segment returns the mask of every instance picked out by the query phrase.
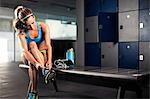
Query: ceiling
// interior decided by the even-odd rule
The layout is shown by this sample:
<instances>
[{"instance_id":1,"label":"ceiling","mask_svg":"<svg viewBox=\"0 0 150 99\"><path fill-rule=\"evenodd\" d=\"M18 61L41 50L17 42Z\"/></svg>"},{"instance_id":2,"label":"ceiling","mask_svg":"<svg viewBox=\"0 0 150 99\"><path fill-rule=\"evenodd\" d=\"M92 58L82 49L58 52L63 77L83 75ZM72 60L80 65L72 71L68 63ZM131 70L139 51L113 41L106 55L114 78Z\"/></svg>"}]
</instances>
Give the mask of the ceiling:
<instances>
[{"instance_id":1,"label":"ceiling","mask_svg":"<svg viewBox=\"0 0 150 99\"><path fill-rule=\"evenodd\" d=\"M16 5L21 5L31 8L33 11L41 13L56 15L59 15L71 17L76 17L75 13L76 7L76 0L0 0L0 6L3 7L13 8L14 10L14 7L18 6Z\"/></svg>"}]
</instances>

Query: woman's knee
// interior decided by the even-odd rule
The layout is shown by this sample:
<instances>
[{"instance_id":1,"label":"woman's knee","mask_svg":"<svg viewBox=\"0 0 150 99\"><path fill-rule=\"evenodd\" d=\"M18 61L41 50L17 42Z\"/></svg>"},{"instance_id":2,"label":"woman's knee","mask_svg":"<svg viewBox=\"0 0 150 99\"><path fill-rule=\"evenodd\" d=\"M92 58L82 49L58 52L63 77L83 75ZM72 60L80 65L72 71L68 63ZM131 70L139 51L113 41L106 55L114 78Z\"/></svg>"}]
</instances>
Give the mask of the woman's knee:
<instances>
[{"instance_id":1,"label":"woman's knee","mask_svg":"<svg viewBox=\"0 0 150 99\"><path fill-rule=\"evenodd\" d=\"M38 49L38 47L36 43L36 42L33 41L29 43L29 48L32 49Z\"/></svg>"},{"instance_id":2,"label":"woman's knee","mask_svg":"<svg viewBox=\"0 0 150 99\"><path fill-rule=\"evenodd\" d=\"M45 41L44 41L40 43L39 46L39 50L47 50L48 48Z\"/></svg>"}]
</instances>

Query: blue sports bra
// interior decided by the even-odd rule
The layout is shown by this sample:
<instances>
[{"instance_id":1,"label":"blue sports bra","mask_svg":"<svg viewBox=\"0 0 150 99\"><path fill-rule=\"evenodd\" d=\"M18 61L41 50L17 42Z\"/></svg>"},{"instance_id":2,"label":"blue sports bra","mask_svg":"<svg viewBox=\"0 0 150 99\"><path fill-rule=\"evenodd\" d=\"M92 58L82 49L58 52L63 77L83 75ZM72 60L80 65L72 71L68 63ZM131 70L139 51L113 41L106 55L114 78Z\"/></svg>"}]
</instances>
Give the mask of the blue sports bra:
<instances>
[{"instance_id":1,"label":"blue sports bra","mask_svg":"<svg viewBox=\"0 0 150 99\"><path fill-rule=\"evenodd\" d=\"M33 39L30 38L29 31L26 32L26 38L27 44L33 41L34 41L39 44L40 43L44 40L41 28L38 22L36 22L38 29L38 37L37 37Z\"/></svg>"}]
</instances>

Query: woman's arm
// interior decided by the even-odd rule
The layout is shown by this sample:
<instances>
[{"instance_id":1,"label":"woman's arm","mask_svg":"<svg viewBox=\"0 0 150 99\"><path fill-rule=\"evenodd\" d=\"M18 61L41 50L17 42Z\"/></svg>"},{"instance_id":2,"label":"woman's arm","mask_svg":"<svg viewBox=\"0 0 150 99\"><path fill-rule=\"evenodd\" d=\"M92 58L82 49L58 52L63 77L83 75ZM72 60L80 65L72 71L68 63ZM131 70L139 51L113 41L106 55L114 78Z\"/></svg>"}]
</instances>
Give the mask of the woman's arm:
<instances>
[{"instance_id":1,"label":"woman's arm","mask_svg":"<svg viewBox=\"0 0 150 99\"><path fill-rule=\"evenodd\" d=\"M35 65L33 66L37 66L37 64L39 64L33 56L29 51L25 37L25 33L19 33L19 35L18 35L20 39L23 50L23 53L26 59L31 62L31 64Z\"/></svg>"},{"instance_id":2,"label":"woman's arm","mask_svg":"<svg viewBox=\"0 0 150 99\"><path fill-rule=\"evenodd\" d=\"M40 22L41 28L42 26L42 30L44 33L44 38L46 43L47 49L47 55L48 59L46 64L49 69L51 69L52 65L52 49L51 42L50 33L48 25L44 24L46 23Z\"/></svg>"}]
</instances>

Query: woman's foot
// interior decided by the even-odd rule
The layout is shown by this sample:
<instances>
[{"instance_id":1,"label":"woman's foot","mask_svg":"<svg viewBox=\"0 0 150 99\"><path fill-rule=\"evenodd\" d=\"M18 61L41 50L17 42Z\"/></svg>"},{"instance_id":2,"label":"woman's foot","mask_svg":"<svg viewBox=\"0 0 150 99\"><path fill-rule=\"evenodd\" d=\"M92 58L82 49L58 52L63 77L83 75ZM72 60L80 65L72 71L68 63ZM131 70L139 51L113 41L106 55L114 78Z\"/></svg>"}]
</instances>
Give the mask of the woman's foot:
<instances>
[{"instance_id":1,"label":"woman's foot","mask_svg":"<svg viewBox=\"0 0 150 99\"><path fill-rule=\"evenodd\" d=\"M45 76L48 74L49 70L50 69L44 68L42 68L42 75Z\"/></svg>"},{"instance_id":2,"label":"woman's foot","mask_svg":"<svg viewBox=\"0 0 150 99\"><path fill-rule=\"evenodd\" d=\"M49 71L48 73L45 77L45 83L48 84L50 80L53 81L54 81L56 76L56 72L53 70Z\"/></svg>"},{"instance_id":3,"label":"woman's foot","mask_svg":"<svg viewBox=\"0 0 150 99\"><path fill-rule=\"evenodd\" d=\"M54 81L56 76L56 72L53 70L46 69L42 69L42 75L43 73L45 83L48 84L50 80L53 81Z\"/></svg>"},{"instance_id":4,"label":"woman's foot","mask_svg":"<svg viewBox=\"0 0 150 99\"><path fill-rule=\"evenodd\" d=\"M38 95L37 92L30 92L28 95L28 99L38 99Z\"/></svg>"}]
</instances>

